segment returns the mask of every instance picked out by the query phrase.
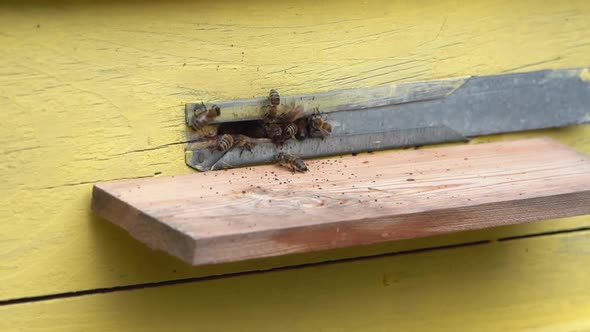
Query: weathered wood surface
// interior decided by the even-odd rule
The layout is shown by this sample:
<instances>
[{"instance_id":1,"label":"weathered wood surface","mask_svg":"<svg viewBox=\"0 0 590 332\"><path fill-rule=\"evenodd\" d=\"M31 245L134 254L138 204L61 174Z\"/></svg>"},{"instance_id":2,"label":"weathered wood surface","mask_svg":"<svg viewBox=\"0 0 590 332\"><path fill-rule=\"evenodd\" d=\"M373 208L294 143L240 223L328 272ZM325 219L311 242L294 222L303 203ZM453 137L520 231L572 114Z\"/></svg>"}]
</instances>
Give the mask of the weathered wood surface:
<instances>
[{"instance_id":1,"label":"weathered wood surface","mask_svg":"<svg viewBox=\"0 0 590 332\"><path fill-rule=\"evenodd\" d=\"M568 231L590 227L590 217L586 216L389 243L373 246L233 264L195 268L135 241L125 232L93 215L89 206L93 184L100 181L193 173L182 160L185 137L184 103L200 100L224 100L262 96L273 86L286 95L476 75L589 66L590 43L590 2L584 0L547 2L540 5L522 1L423 1L419 3L341 1L328 3L301 1L296 3L249 1L246 10L242 2L55 1L3 1L0 5L0 241L0 301L56 294L57 299L32 305L0 306L1 330L29 329L33 324L46 329L65 330L56 323L88 318L88 328L132 322L138 330L152 328L140 320L155 312L166 318L169 314L141 309L130 320L129 305L111 297L99 297L99 303L61 301L59 294L99 289L116 292L119 286L142 285L192 277L359 256L542 233ZM330 319L327 330L346 329L349 318L365 330L386 330L428 317L442 319L451 330L462 330L470 321L474 330L490 329L490 321L523 329L542 318L552 330L574 330L581 317L588 317L587 306L575 296L588 287L588 274L574 274L587 264L588 241L573 239L553 242L541 237L525 247L540 254L531 258L530 274L520 275L523 258L512 255L497 256L490 276L505 283L480 296L487 289L475 281L457 310L484 308L495 301L499 290L518 295L518 303L504 302L477 320L453 321L453 315L440 316L439 302L413 302L430 311L411 311L417 315L401 315L403 307L389 311L393 292L370 297L373 315L358 316L359 307L338 307L327 317L298 316L301 326ZM306 300L319 298L328 284L345 299L356 298L378 275L361 280L340 279L360 272L357 265L346 263L337 272L311 276L296 290L306 295L300 298L276 297L269 308L292 305L293 311L306 313ZM443 259L437 269L428 262L407 269L407 278L417 280L400 301L407 305L417 293L432 299L454 298L457 293L445 293L445 280L420 279L470 260L471 249ZM590 153L590 125L559 130L481 138L477 142L548 135L583 152ZM274 279L252 286L248 293L233 292L227 303L238 304L232 314L248 318L248 308L266 303L256 295L283 286ZM228 286L224 284L210 284L207 296L201 288L186 294L184 327L194 328L194 315ZM272 311L263 318L276 317L269 325L276 331L284 327L284 313ZM200 326L211 326L220 322L214 310L200 317ZM240 330L260 330L261 322L242 319ZM299 269L281 273L281 280L299 280ZM143 292L132 303L155 303ZM494 273L507 264L516 268ZM451 274L464 280L462 270ZM477 271L479 265L468 265L466 269ZM154 289L154 300L163 294ZM70 302L78 311L67 309ZM239 288L240 280L230 282Z\"/></svg>"},{"instance_id":2,"label":"weathered wood surface","mask_svg":"<svg viewBox=\"0 0 590 332\"><path fill-rule=\"evenodd\" d=\"M549 140L536 139L510 142L445 147L425 150L378 153L311 161L308 166L310 172L293 174L276 166L268 166L200 174L98 183L94 188L92 205L95 212L127 230L130 234L153 248L160 249L195 265L229 262L361 245L554 218L590 214L590 157Z\"/></svg>"}]
</instances>

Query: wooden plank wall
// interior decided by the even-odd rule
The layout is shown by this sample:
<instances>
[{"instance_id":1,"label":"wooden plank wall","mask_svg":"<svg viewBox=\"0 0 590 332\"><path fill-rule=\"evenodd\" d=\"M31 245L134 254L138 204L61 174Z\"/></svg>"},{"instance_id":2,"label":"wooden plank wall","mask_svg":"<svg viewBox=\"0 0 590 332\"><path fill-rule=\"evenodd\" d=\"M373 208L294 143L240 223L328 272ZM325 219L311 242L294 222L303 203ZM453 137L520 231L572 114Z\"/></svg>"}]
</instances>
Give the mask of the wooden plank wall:
<instances>
[{"instance_id":1,"label":"wooden plank wall","mask_svg":"<svg viewBox=\"0 0 590 332\"><path fill-rule=\"evenodd\" d=\"M590 329L589 216L431 238L311 255L201 268L192 268L164 254L147 249L120 230L90 213L91 185L97 181L190 173L183 160L183 103L191 101L259 96L273 86L288 94L471 75L590 66L590 2L582 0L566 1L349 1L315 2L228 1L162 2L125 0L121 1L7 1L0 4L0 275L0 330L32 329L61 331L122 329L129 330L237 330L389 330L393 326L416 330L448 329L503 330L531 329L561 331ZM407 254L207 280L194 279L200 276L385 252L403 252ZM590 125L572 128L483 138L478 142L547 135L590 154ZM176 279L183 284L165 286Z\"/></svg>"}]
</instances>

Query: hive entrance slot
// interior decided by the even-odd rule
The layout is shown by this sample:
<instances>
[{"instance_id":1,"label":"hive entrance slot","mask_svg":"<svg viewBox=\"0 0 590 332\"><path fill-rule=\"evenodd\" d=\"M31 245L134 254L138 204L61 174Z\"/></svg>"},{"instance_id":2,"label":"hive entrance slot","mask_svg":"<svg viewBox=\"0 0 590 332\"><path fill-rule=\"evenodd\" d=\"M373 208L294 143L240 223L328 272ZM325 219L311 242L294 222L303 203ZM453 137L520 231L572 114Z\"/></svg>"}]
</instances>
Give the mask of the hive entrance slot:
<instances>
[{"instance_id":1,"label":"hive entrance slot","mask_svg":"<svg viewBox=\"0 0 590 332\"><path fill-rule=\"evenodd\" d=\"M253 138L264 138L265 134L262 121L258 120L251 120L249 121L226 122L219 124L217 131L219 135L229 134L232 135L244 135Z\"/></svg>"}]
</instances>

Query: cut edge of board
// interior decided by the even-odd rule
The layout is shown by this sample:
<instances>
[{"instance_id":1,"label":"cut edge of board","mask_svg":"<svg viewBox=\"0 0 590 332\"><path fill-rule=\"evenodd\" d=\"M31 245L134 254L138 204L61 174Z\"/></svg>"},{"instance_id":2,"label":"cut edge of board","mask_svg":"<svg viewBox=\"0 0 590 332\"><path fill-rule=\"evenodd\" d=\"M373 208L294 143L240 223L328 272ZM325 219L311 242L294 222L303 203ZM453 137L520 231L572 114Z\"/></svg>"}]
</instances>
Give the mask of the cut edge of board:
<instances>
[{"instance_id":1,"label":"cut edge of board","mask_svg":"<svg viewBox=\"0 0 590 332\"><path fill-rule=\"evenodd\" d=\"M590 190L588 191L565 194L466 206L462 208L441 209L382 218L355 220L271 230L248 233L248 239L244 239L243 235L235 234L198 240L202 246L194 251L193 259L187 262L196 265L205 265L227 263L294 254L301 254L327 250L361 246L467 231L534 222L544 220L590 214ZM284 250L260 250L260 238L281 243L309 243L311 237L315 242L314 247L294 247ZM474 223L468 223L474 213L485 208L494 214L494 218L489 218L486 222L478 221ZM219 254L231 247L231 243L239 241L241 249L230 258ZM563 204L575 204L576 208L570 209L565 213L547 208ZM405 228L422 230L422 232L399 232L396 223L404 222ZM354 237L340 238L338 233L354 234ZM520 204L527 204L526 210L516 206ZM448 221L442 224L438 220L443 218ZM246 250L249 246L253 250ZM252 255L252 251L257 253Z\"/></svg>"},{"instance_id":2,"label":"cut edge of board","mask_svg":"<svg viewBox=\"0 0 590 332\"><path fill-rule=\"evenodd\" d=\"M198 238L192 236L161 221L113 195L105 187L110 183L98 183L93 187L92 209L95 213L121 227L133 237L154 249L162 250L192 265L204 265L225 263L293 254L305 253L357 246L471 230L530 222L548 219L590 214L590 191L579 191L521 199L501 200L490 203L467 205L460 207L436 209L421 212L366 219L359 219L311 225L249 232ZM535 141L553 145L574 152L586 161L590 161L588 156L548 139L534 139L511 142L491 143L482 145L509 144L525 141ZM474 218L479 213L485 209L488 213L485 222ZM269 242L284 243L291 244L280 249L268 245ZM565 204L569 207L565 210L554 208ZM343 238L338 234L349 234ZM444 218L447 222L439 223Z\"/></svg>"},{"instance_id":3,"label":"cut edge of board","mask_svg":"<svg viewBox=\"0 0 590 332\"><path fill-rule=\"evenodd\" d=\"M189 253L195 252L195 239L180 231L139 210L133 206L121 200L107 192L100 184L94 184L92 194L92 202L91 209L98 215L106 219L111 221L125 230L133 237L153 249L164 251L186 262L190 262L194 261L193 255Z\"/></svg>"}]
</instances>

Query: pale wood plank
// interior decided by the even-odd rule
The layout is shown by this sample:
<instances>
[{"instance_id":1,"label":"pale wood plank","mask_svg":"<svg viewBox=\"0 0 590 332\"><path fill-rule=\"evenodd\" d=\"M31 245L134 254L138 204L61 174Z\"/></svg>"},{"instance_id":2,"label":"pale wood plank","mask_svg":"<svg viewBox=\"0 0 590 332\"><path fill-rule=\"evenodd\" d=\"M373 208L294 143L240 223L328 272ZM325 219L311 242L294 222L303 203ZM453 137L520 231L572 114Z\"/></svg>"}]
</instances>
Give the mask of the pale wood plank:
<instances>
[{"instance_id":1,"label":"pale wood plank","mask_svg":"<svg viewBox=\"0 0 590 332\"><path fill-rule=\"evenodd\" d=\"M310 161L308 174L293 174L277 166L269 166L155 179L139 179L96 184L93 194L93 211L126 229L131 235L152 247L164 250L194 265L227 262L353 246L560 217L572 216L590 213L590 158L548 139L533 139L510 142L457 146L415 151L390 152L354 157Z\"/></svg>"}]
</instances>

